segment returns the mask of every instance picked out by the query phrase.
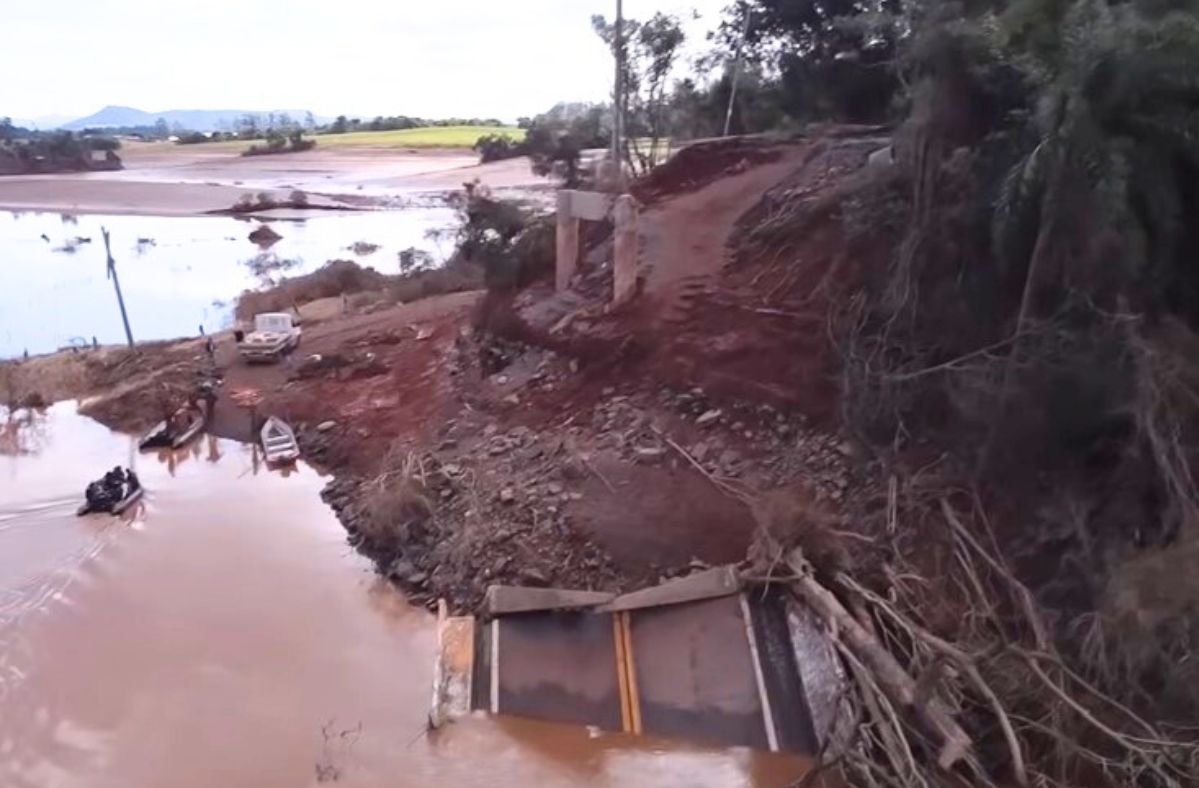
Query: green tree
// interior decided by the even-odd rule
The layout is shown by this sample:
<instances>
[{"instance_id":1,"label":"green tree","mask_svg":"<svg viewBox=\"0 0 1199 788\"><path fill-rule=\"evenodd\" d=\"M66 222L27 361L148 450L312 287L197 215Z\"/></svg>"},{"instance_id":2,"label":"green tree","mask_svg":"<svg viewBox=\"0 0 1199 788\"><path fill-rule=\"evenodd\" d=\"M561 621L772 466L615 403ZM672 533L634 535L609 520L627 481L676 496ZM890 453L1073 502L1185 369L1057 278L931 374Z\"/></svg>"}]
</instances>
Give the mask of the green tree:
<instances>
[{"instance_id":1,"label":"green tree","mask_svg":"<svg viewBox=\"0 0 1199 788\"><path fill-rule=\"evenodd\" d=\"M1199 85L1193 77L1199 67L1199 16L1179 9L1148 15L1140 9L1154 4L1110 4L1101 0L1078 0L1062 14L1057 44L1026 25L1020 28L1034 74L1040 77L1038 109L1034 124L1036 141L1008 176L996 213L996 235L1002 259L1027 269L1017 324L1021 325L1034 314L1039 296L1082 284L1095 291L1110 291L1113 284L1140 305L1158 309L1172 302L1176 307L1199 292L1181 258L1199 164ZM1118 235L1120 251L1105 265L1085 273L1068 266L1080 232L1091 225Z\"/></svg>"},{"instance_id":2,"label":"green tree","mask_svg":"<svg viewBox=\"0 0 1199 788\"><path fill-rule=\"evenodd\" d=\"M255 139L260 136L258 115L251 113L246 113L238 120L238 134L244 138Z\"/></svg>"},{"instance_id":3,"label":"green tree","mask_svg":"<svg viewBox=\"0 0 1199 788\"><path fill-rule=\"evenodd\" d=\"M685 37L680 20L675 16L659 12L644 23L631 19L623 21L619 52L617 46L615 25L600 15L592 16L593 29L608 46L621 64L623 91L622 100L626 134L626 158L635 170L647 171L659 158L659 145L666 132L668 95L666 89ZM649 138L648 150L629 141L643 135Z\"/></svg>"},{"instance_id":4,"label":"green tree","mask_svg":"<svg viewBox=\"0 0 1199 788\"><path fill-rule=\"evenodd\" d=\"M793 118L828 118L856 122L878 122L888 118L901 87L894 64L901 45L910 32L911 15L921 13L925 3L896 0L742 0L730 6L714 38L719 53L727 62L742 54L766 73L776 74L783 98L782 107Z\"/></svg>"},{"instance_id":5,"label":"green tree","mask_svg":"<svg viewBox=\"0 0 1199 788\"><path fill-rule=\"evenodd\" d=\"M529 155L534 173L557 177L569 188L576 188L582 181L581 157L584 150L609 147L611 137L611 107L605 105L574 102L558 103L548 111L533 118L526 118L526 137L520 145L510 148L485 138L480 139L480 152L485 155L489 152L495 155Z\"/></svg>"}]
</instances>

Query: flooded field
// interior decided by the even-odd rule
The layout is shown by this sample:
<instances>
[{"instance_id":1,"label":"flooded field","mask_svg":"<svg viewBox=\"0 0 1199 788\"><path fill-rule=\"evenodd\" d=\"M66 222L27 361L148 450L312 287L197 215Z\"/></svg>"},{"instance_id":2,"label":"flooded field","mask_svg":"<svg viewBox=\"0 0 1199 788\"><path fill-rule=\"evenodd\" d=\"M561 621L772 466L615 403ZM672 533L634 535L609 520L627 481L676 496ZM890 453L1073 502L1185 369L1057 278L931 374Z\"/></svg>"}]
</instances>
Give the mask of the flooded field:
<instances>
[{"instance_id":1,"label":"flooded field","mask_svg":"<svg viewBox=\"0 0 1199 788\"><path fill-rule=\"evenodd\" d=\"M216 331L230 324L233 300L244 290L264 284L251 270L263 262L280 266L271 276L292 275L314 270L333 258L351 259L385 273L398 273L398 252L415 246L441 260L447 256L452 243L429 236L453 226L454 218L450 208L431 202L400 210L374 212L318 213L304 219L271 222L282 239L265 252L246 238L259 222L223 217L171 217L0 212L0 275L9 286L0 289L0 358L48 352L74 342L124 342L124 334L113 289L107 278L101 226L110 230L117 267L135 340L165 339L198 334L200 326ZM368 254L353 250L356 241L379 246Z\"/></svg>"},{"instance_id":2,"label":"flooded field","mask_svg":"<svg viewBox=\"0 0 1199 788\"><path fill-rule=\"evenodd\" d=\"M0 414L0 784L7 787L260 788L322 785L376 787L444 785L783 786L802 774L802 762L739 750L711 750L521 721L472 718L426 736L434 625L427 612L413 608L346 545L344 531L317 495L324 481L305 465L286 475L261 468L248 446L205 437L179 453L137 455L130 440L77 415L67 403L15 421ZM84 482L117 463L135 466L148 492L129 519L73 516Z\"/></svg>"}]
</instances>

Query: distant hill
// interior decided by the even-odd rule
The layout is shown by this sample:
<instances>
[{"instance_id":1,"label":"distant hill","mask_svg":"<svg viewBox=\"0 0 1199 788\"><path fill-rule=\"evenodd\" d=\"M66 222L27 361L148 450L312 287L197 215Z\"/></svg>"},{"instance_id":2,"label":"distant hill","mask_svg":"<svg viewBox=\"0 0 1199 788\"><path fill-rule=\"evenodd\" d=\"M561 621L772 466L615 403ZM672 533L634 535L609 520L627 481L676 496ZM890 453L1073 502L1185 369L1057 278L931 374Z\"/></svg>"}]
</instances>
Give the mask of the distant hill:
<instances>
[{"instance_id":1,"label":"distant hill","mask_svg":"<svg viewBox=\"0 0 1199 788\"><path fill-rule=\"evenodd\" d=\"M61 124L61 128L75 131L90 128L141 126L152 126L161 118L173 129L196 131L230 130L236 127L238 120L248 114L255 115L263 124L271 111L276 115L287 113L293 121L303 122L306 116L306 110L274 110L264 111L242 110L169 110L161 112L148 112L134 108L110 105L91 115ZM317 117L316 122L321 123L328 119Z\"/></svg>"}]
</instances>

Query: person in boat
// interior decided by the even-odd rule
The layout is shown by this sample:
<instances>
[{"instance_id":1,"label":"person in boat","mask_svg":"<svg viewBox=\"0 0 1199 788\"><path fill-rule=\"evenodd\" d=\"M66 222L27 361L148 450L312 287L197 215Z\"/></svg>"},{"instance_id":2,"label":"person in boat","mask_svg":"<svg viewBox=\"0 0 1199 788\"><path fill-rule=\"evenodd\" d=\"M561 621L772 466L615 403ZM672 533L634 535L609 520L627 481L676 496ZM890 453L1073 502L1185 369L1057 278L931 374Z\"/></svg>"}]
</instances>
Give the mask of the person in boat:
<instances>
[{"instance_id":1,"label":"person in boat","mask_svg":"<svg viewBox=\"0 0 1199 788\"><path fill-rule=\"evenodd\" d=\"M202 403L203 407L202 413L208 421L212 421L217 399L216 384L214 380L210 379L203 381L197 385L196 400L197 409Z\"/></svg>"},{"instance_id":2,"label":"person in boat","mask_svg":"<svg viewBox=\"0 0 1199 788\"><path fill-rule=\"evenodd\" d=\"M85 491L85 496L88 506L93 509L101 508L108 503L108 495L107 490L103 482L99 481L90 482Z\"/></svg>"},{"instance_id":3,"label":"person in boat","mask_svg":"<svg viewBox=\"0 0 1199 788\"><path fill-rule=\"evenodd\" d=\"M186 430L190 423L191 419L191 409L190 404L181 407L175 411L171 419L170 426L172 435L178 434Z\"/></svg>"},{"instance_id":4,"label":"person in boat","mask_svg":"<svg viewBox=\"0 0 1199 788\"><path fill-rule=\"evenodd\" d=\"M89 506L94 509L100 509L109 508L124 497L125 487L127 477L119 465L105 473L102 478L89 484L85 491L85 497Z\"/></svg>"},{"instance_id":5,"label":"person in boat","mask_svg":"<svg viewBox=\"0 0 1199 788\"><path fill-rule=\"evenodd\" d=\"M120 466L115 466L112 470L108 471L103 478L105 488L109 489L122 490L126 480L125 474L123 470Z\"/></svg>"}]
</instances>

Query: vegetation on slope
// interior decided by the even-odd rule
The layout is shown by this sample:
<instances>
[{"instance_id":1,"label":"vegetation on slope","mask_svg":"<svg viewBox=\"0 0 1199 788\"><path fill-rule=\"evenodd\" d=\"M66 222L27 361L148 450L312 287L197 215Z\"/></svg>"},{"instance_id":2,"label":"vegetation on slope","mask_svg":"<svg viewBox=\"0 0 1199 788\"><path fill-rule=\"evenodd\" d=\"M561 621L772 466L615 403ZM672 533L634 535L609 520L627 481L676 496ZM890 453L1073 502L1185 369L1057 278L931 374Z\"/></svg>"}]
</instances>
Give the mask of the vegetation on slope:
<instances>
[{"instance_id":1,"label":"vegetation on slope","mask_svg":"<svg viewBox=\"0 0 1199 788\"><path fill-rule=\"evenodd\" d=\"M1199 714L1199 674L1188 659L1199 627L1199 588L1182 580L1199 540L1195 463L1199 456L1199 321L1193 221L1199 206L1199 81L1199 6L1185 0L984 0L955 4L755 1L739 5L725 32L742 30L750 13L752 59L779 76L779 90L808 96L833 119L895 121L895 164L867 171L822 206L802 193L781 193L752 230L754 241L778 255L798 247L817 210L841 219L854 266L836 286L834 333L842 364L843 422L873 451L882 491L876 505L859 513L883 542L858 578L836 577L836 592L869 615L877 632L938 697L950 699L971 742L950 774L964 784L1192 786L1199 777L1199 748L1187 724ZM862 708L865 734L842 766L853 782L866 785L926 785L945 779L945 751L923 721L874 713Z\"/></svg>"}]
</instances>

